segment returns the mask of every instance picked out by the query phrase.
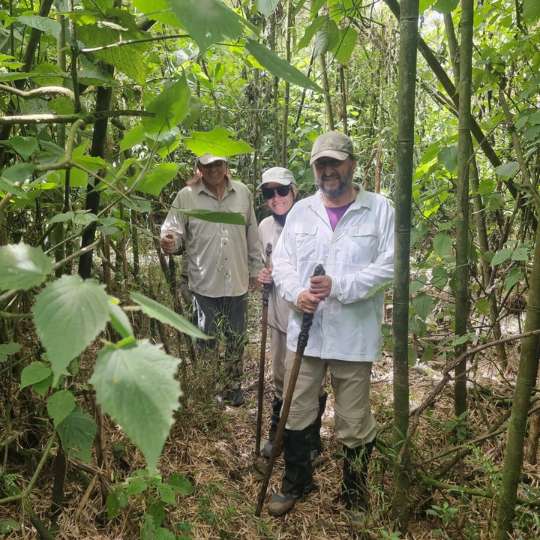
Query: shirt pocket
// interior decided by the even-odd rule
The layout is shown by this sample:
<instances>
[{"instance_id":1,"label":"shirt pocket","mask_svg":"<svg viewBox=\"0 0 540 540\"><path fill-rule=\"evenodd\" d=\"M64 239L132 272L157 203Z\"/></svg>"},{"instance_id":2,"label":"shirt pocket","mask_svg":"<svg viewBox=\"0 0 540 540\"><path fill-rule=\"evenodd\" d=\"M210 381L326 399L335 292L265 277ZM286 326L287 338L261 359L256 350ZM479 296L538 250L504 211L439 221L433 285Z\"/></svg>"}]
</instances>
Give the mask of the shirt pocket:
<instances>
[{"instance_id":1,"label":"shirt pocket","mask_svg":"<svg viewBox=\"0 0 540 540\"><path fill-rule=\"evenodd\" d=\"M364 224L364 225L352 227L346 233L345 238L347 245L347 250L349 262L354 265L364 265L369 264L376 259L378 251L378 232L376 228L373 224Z\"/></svg>"},{"instance_id":2,"label":"shirt pocket","mask_svg":"<svg viewBox=\"0 0 540 540\"><path fill-rule=\"evenodd\" d=\"M295 237L297 260L300 261L306 261L315 260L317 255L317 249L318 227L312 227L300 226L295 232Z\"/></svg>"}]
</instances>

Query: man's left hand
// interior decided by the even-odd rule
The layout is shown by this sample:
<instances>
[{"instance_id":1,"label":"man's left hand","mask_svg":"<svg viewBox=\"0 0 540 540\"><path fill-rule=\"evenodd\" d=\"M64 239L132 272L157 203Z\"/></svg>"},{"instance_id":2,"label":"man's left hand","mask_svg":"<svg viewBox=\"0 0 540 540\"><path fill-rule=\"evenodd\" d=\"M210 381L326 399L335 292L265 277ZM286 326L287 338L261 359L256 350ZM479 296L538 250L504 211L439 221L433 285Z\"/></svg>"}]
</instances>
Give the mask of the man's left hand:
<instances>
[{"instance_id":1,"label":"man's left hand","mask_svg":"<svg viewBox=\"0 0 540 540\"><path fill-rule=\"evenodd\" d=\"M310 292L315 295L322 300L329 296L332 288L332 278L327 275L322 276L314 276L310 278Z\"/></svg>"}]
</instances>

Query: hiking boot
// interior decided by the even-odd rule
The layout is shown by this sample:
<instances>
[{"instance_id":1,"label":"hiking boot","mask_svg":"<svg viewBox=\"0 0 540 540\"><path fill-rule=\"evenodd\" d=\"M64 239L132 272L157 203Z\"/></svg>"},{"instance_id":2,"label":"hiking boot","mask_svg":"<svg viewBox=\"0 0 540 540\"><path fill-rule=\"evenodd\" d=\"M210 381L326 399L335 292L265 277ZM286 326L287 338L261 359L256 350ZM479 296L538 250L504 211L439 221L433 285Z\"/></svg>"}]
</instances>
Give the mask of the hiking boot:
<instances>
[{"instance_id":1,"label":"hiking boot","mask_svg":"<svg viewBox=\"0 0 540 540\"><path fill-rule=\"evenodd\" d=\"M236 388L238 389L229 390L224 393L223 399L225 403L230 405L234 407L239 407L245 403L245 399L243 391L241 388Z\"/></svg>"},{"instance_id":2,"label":"hiking boot","mask_svg":"<svg viewBox=\"0 0 540 540\"><path fill-rule=\"evenodd\" d=\"M369 507L369 493L367 485L368 463L375 444L373 440L372 442L353 448L344 447L345 454L343 464L343 477L341 489L341 498L347 509L352 510L367 511Z\"/></svg>"},{"instance_id":3,"label":"hiking boot","mask_svg":"<svg viewBox=\"0 0 540 540\"><path fill-rule=\"evenodd\" d=\"M299 498L300 497L291 493L280 493L282 492L272 495L269 503L267 507L269 515L276 517L279 517L285 514L291 510L294 506Z\"/></svg>"},{"instance_id":4,"label":"hiking boot","mask_svg":"<svg viewBox=\"0 0 540 540\"><path fill-rule=\"evenodd\" d=\"M269 513L274 516L280 516L290 511L294 506L297 500L303 497L312 490L314 486L312 480L312 468L310 458L310 433L313 428L313 424L302 430L290 430L286 429L284 435L284 445L285 473L282 480L281 492L272 496L268 508Z\"/></svg>"}]
</instances>

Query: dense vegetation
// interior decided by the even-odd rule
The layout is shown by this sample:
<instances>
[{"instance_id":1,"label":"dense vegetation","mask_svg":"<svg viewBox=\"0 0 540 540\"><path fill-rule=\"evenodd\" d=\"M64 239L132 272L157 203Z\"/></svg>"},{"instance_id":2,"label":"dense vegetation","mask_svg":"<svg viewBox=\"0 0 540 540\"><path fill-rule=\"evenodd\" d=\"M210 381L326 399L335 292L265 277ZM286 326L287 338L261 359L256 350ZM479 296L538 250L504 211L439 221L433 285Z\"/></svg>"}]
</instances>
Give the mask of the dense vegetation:
<instances>
[{"instance_id":1,"label":"dense vegetation","mask_svg":"<svg viewBox=\"0 0 540 540\"><path fill-rule=\"evenodd\" d=\"M369 537L398 538L400 534L421 538L531 538L540 536L540 479L537 468L540 410L538 373L538 337L540 330L540 197L537 189L540 170L540 3L535 0L441 0L362 2L355 0L259 0L255 1L187 0L11 0L0 3L0 398L0 535L49 538L57 530L66 537L88 537L89 531L66 530L72 508L83 509L92 493L99 492L95 529L126 537L159 538L233 537L208 508L221 495L211 480L198 482L189 457L196 443L226 433L226 419L206 395L213 367L196 363L190 337L201 336L182 314L178 261L165 259L156 248L157 228L175 193L193 174L194 156L208 151L231 157L234 176L256 190L262 169L279 163L296 174L302 195L314 191L307 158L313 139L324 130L336 128L350 134L358 151L358 181L393 198L404 219L402 269L388 298L406 298L394 306L394 330L386 324L386 353L395 352L395 411L391 410L391 390L378 398L377 414L384 422L373 477L382 479L376 497L381 506L370 523L317 525L317 532L298 532L264 518L256 520L249 505L237 503L251 527L244 537L324 537L362 531ZM195 499L200 512L175 524L172 510ZM182 447L182 474L167 467L174 446ZM252 295L252 318L257 329L257 295ZM417 372L432 383L415 387ZM211 219L234 220L237 216L215 215Z\"/></svg>"}]
</instances>

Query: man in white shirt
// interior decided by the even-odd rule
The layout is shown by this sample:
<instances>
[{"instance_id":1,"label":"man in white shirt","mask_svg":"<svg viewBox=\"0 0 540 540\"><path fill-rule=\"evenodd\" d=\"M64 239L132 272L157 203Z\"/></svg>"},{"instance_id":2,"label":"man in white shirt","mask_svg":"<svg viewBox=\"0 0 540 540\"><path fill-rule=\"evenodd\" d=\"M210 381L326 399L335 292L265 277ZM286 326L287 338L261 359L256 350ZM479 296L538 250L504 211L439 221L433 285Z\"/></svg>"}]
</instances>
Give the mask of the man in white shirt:
<instances>
[{"instance_id":1,"label":"man in white shirt","mask_svg":"<svg viewBox=\"0 0 540 540\"><path fill-rule=\"evenodd\" d=\"M376 423L370 409L369 398L371 367L380 355L381 331L384 289L393 278L394 212L390 202L383 196L367 192L352 182L356 164L351 139L338 132L327 132L314 142L310 159L318 189L316 194L297 203L290 212L273 257L273 278L279 294L294 307L289 317L287 336L288 353L285 382L286 389L302 321L302 312L313 313L314 317L293 397L284 438L285 472L280 493L273 496L269 505L271 515L282 515L292 509L296 501L308 493L313 487L309 447L313 423L317 415L319 390L327 368L330 372L335 399L335 429L337 440L343 444L344 459L341 492L343 502L348 509L368 510L367 467L376 434ZM327 275L311 277L315 266L320 263L324 266Z\"/></svg>"}]
</instances>

